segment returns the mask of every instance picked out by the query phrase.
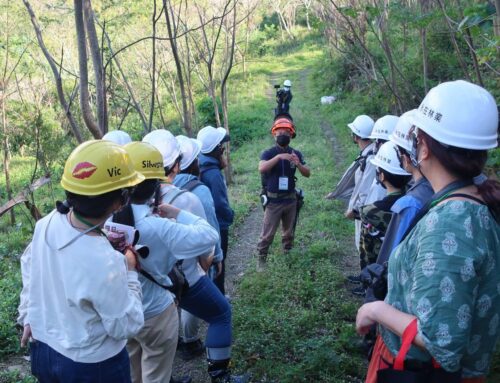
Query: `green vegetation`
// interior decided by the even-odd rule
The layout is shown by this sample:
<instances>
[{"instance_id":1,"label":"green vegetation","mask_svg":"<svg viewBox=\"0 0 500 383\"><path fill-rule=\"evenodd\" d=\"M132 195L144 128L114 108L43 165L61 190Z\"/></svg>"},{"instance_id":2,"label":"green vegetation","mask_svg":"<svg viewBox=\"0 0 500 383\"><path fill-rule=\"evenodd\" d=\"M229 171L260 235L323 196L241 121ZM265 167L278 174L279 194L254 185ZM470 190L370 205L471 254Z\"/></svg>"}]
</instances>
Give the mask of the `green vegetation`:
<instances>
[{"instance_id":1,"label":"green vegetation","mask_svg":"<svg viewBox=\"0 0 500 383\"><path fill-rule=\"evenodd\" d=\"M290 34L283 30L277 14L269 11L267 2L259 6L239 35L242 45L228 83L228 120L231 137L231 153L234 182L229 188L237 223L241 224L251 209L257 208L260 185L257 163L261 151L273 143L269 134L275 103L273 86L287 78L292 80L294 97L290 110L298 127L297 139L291 144L303 152L312 172L310 180L299 177L299 186L305 190L306 198L299 222L295 249L285 256L279 248L279 234L275 240L266 271L259 274L249 269L239 286L238 299L234 301L234 359L237 370L248 370L262 382L361 382L367 365L357 345L354 320L359 303L344 288L345 259L353 256L352 224L344 219L341 203L323 200L357 153L345 126L358 114L365 113L377 118L388 113L399 114L404 109L416 107L427 89L441 81L469 76L478 83L474 61L465 39L469 31L474 42L482 81L490 91L499 96L498 77L492 69L498 68L498 38L493 31L494 10L484 1L477 4L463 1L444 1L448 16L460 23L454 34L465 63L465 71L450 41L443 12L436 4L428 10L391 3L386 29L372 29L383 16L382 12L359 1L336 12L328 2L316 2L316 12L311 14L312 31L305 29L304 13L299 13ZM25 37L32 27L22 6L1 0L3 21L10 20L12 38L9 46L0 36L0 64L10 54L9 63L21 60L17 72L25 87L15 90L15 82L10 82L9 99L5 98L7 86L0 87L0 100L7 102L6 123L0 133L2 144L8 138L7 153L2 145L1 154L9 159L11 189L15 194L49 171L53 181L32 194L33 201L42 214L47 214L63 195L59 182L65 159L76 143L58 103L52 79L41 81L51 75L33 36ZM0 218L0 361L19 353L18 333L14 326L21 284L19 257L30 238L35 224L24 205L15 207L16 222L12 224L8 213ZM165 127L175 134L186 134L178 108L179 91L167 42L158 43L158 56L169 62L159 71L156 105L153 109L153 127ZM105 20L115 49L142 35L144 24L149 26L150 10L130 0L119 3L104 1L96 9L98 16ZM59 7L45 8L38 4L34 7L43 24L48 47L54 54L63 46L73 54L63 57L68 67L77 67L71 5L63 0ZM130 104L130 96L113 63L110 79L109 125L129 132L134 139L140 139L144 131L139 115ZM122 52L120 59L132 86L145 108L149 108L151 67L149 45L142 43ZM216 124L213 101L193 71L193 132L205 124ZM500 177L500 148L490 154L488 173ZM428 74L423 76L420 34L427 31ZM33 381L15 372L0 372L0 383ZM4 175L5 165L0 163L0 205L8 200ZM386 38L397 70L392 72L384 49L377 38ZM75 77L64 71L63 83L66 94L73 93ZM490 382L500 379L500 355L496 355L492 368ZM370 55L358 45L346 21L351 21ZM320 106L320 96L332 94L338 98L334 105ZM81 119L80 108L76 98L70 108ZM390 92L384 76L397 87ZM334 144L324 135L323 130L334 136ZM217 106L222 113L222 102L217 92ZM163 24L158 35L166 35ZM109 59L110 51L104 48L104 55ZM199 55L192 62L201 63Z\"/></svg>"}]
</instances>

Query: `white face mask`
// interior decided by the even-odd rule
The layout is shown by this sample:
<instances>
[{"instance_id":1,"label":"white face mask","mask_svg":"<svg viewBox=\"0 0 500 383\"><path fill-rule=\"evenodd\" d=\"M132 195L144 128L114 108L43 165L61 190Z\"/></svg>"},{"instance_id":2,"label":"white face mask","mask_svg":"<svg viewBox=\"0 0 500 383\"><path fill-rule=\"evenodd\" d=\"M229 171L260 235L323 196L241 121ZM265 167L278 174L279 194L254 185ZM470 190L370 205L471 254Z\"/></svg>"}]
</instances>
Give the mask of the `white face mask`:
<instances>
[{"instance_id":1,"label":"white face mask","mask_svg":"<svg viewBox=\"0 0 500 383\"><path fill-rule=\"evenodd\" d=\"M284 90L287 91L291 90L290 89L290 87L284 86Z\"/></svg>"}]
</instances>

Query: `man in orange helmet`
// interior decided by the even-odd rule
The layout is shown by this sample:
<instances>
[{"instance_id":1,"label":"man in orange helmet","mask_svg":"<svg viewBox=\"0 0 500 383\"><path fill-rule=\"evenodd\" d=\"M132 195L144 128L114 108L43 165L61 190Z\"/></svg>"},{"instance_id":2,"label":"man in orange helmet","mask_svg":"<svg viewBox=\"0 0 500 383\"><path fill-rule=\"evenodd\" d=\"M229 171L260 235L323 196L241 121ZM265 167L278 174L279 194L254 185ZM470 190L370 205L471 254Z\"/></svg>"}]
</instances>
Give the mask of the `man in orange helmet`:
<instances>
[{"instance_id":1,"label":"man in orange helmet","mask_svg":"<svg viewBox=\"0 0 500 383\"><path fill-rule=\"evenodd\" d=\"M290 140L295 137L295 127L292 121L284 116L275 120L271 132L275 139L276 145L264 151L261 155L259 165L259 171L263 177L263 185L265 189L265 197L266 201L264 219L261 235L257 247L259 256L257 270L262 271L266 263L268 251L280 222L282 222L282 245L285 252L293 247L294 231L294 226L297 210L297 196L295 188L295 173L297 169L305 177L310 177L310 169L306 165L301 152L289 146Z\"/></svg>"}]
</instances>

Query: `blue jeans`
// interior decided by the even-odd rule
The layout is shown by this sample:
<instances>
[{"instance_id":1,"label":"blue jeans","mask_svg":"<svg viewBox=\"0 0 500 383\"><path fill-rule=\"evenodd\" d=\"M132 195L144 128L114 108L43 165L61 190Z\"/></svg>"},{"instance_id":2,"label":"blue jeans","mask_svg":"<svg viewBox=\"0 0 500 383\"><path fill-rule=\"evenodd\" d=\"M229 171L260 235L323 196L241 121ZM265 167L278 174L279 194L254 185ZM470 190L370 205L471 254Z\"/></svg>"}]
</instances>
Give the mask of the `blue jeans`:
<instances>
[{"instance_id":1,"label":"blue jeans","mask_svg":"<svg viewBox=\"0 0 500 383\"><path fill-rule=\"evenodd\" d=\"M186 294L181 298L180 307L197 317L205 321L209 324L206 337L205 344L207 348L229 348L232 340L231 306L225 297L210 279L205 275L198 280L193 286L190 286Z\"/></svg>"},{"instance_id":2,"label":"blue jeans","mask_svg":"<svg viewBox=\"0 0 500 383\"><path fill-rule=\"evenodd\" d=\"M73 361L56 351L46 344L39 341L30 343L31 364L32 374L37 378L40 383L131 383L129 356L125 348L115 356L101 362L93 363L82 363Z\"/></svg>"}]
</instances>

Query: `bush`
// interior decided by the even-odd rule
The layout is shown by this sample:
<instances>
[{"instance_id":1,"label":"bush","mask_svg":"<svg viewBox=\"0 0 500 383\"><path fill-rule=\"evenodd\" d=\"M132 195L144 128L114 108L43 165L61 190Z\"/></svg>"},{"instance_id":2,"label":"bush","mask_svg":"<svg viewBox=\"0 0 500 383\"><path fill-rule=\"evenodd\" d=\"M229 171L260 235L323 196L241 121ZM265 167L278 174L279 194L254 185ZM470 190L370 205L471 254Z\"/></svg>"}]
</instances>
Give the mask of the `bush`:
<instances>
[{"instance_id":1,"label":"bush","mask_svg":"<svg viewBox=\"0 0 500 383\"><path fill-rule=\"evenodd\" d=\"M207 96L198 101L196 107L198 115L198 121L201 126L211 125L216 126L217 125L215 116L215 112L213 104L212 97ZM222 121L222 109L221 102L219 98L217 98L217 103L220 117Z\"/></svg>"}]
</instances>

